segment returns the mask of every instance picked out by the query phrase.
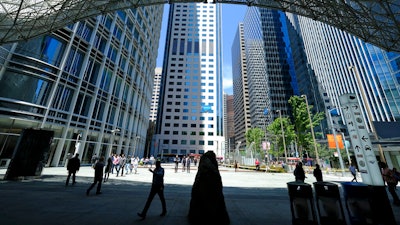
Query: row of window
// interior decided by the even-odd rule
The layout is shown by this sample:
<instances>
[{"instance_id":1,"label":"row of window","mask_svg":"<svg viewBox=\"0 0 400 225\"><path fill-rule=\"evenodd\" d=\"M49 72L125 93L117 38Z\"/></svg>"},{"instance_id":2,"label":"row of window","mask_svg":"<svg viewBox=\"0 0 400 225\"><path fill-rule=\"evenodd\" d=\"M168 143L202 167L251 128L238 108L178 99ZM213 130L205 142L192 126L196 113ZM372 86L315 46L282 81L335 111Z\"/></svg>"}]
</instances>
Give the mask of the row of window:
<instances>
[{"instance_id":1,"label":"row of window","mask_svg":"<svg viewBox=\"0 0 400 225\"><path fill-rule=\"evenodd\" d=\"M183 124L175 123L174 122L173 127L179 128L181 124L181 127L186 128L188 127L188 124ZM199 125L199 128L205 128L206 124L191 124L190 125L191 128L196 128L197 126L198 125ZM164 126L167 127L172 127L171 124L172 123L165 123ZM214 128L214 125L213 124L209 124L208 123L207 128Z\"/></svg>"},{"instance_id":2,"label":"row of window","mask_svg":"<svg viewBox=\"0 0 400 225\"><path fill-rule=\"evenodd\" d=\"M188 145L186 144L193 145L205 145L206 143L206 141L202 140L180 140L180 143L179 142L178 140L173 140L165 139L164 141L163 139L163 144L175 144ZM214 141L207 141L207 145L209 146L213 146L214 145Z\"/></svg>"},{"instance_id":3,"label":"row of window","mask_svg":"<svg viewBox=\"0 0 400 225\"><path fill-rule=\"evenodd\" d=\"M180 120L181 117L182 119L183 120L188 120L189 118L189 116L181 116L183 117L177 116L173 116L173 119L176 120ZM191 118L190 116L191 120L195 121L197 120L197 116L191 116ZM206 120L206 117L202 116L201 117L200 115L199 120L203 121ZM214 117L207 117L207 120L209 121L213 121L214 119ZM172 116L166 116L166 119L172 119Z\"/></svg>"},{"instance_id":4,"label":"row of window","mask_svg":"<svg viewBox=\"0 0 400 225\"><path fill-rule=\"evenodd\" d=\"M197 135L204 136L206 135L206 132L202 131L198 132L194 131L187 132L189 131L174 131L166 130L168 131L164 131L165 136L166 135L170 135L172 132L172 135L177 135L184 136L189 135L193 136ZM207 136L214 136L214 132L207 132Z\"/></svg>"}]
</instances>

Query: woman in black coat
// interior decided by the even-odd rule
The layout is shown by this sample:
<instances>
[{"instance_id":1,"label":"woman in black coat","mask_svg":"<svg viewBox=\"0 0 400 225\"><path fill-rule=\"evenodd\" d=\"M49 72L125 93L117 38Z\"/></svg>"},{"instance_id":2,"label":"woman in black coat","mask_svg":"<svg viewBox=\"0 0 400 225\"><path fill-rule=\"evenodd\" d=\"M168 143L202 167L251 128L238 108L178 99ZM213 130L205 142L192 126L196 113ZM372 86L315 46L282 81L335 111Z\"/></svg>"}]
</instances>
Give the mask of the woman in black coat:
<instances>
[{"instance_id":1,"label":"woman in black coat","mask_svg":"<svg viewBox=\"0 0 400 225\"><path fill-rule=\"evenodd\" d=\"M201 157L196 177L192 189L189 213L188 217L191 225L227 225L231 223L226 208L223 192L222 180L219 171L215 153L212 151L208 151Z\"/></svg>"},{"instance_id":2,"label":"woman in black coat","mask_svg":"<svg viewBox=\"0 0 400 225\"><path fill-rule=\"evenodd\" d=\"M304 182L305 178L306 178L304 170L302 166L302 163L300 162L298 162L294 171L295 180L298 182Z\"/></svg>"}]
</instances>

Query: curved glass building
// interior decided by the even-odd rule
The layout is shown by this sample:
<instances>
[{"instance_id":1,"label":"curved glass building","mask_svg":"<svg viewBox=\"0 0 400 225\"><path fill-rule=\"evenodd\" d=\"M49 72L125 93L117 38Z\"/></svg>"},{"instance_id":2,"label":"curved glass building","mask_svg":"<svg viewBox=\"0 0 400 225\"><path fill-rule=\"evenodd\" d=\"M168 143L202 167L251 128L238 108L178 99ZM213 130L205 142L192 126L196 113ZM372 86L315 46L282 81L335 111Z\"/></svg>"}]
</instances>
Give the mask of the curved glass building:
<instances>
[{"instance_id":1,"label":"curved glass building","mask_svg":"<svg viewBox=\"0 0 400 225\"><path fill-rule=\"evenodd\" d=\"M46 157L47 166L61 166L71 154L79 152L83 163L88 163L93 155L107 156L111 153L133 154L142 156L148 127L154 75L163 10L163 4L105 14L76 23L45 36L38 37L26 42L10 44L0 47L0 158L6 159L11 157L19 135L24 128L32 128L53 130L55 134L49 153Z\"/></svg>"}]
</instances>

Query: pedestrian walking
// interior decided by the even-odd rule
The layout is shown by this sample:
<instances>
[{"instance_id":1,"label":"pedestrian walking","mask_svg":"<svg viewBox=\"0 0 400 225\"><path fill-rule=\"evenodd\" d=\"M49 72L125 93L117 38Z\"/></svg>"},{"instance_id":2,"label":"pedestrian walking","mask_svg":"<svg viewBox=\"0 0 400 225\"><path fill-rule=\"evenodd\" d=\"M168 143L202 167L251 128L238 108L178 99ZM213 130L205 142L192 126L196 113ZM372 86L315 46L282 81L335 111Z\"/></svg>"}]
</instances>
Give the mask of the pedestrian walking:
<instances>
[{"instance_id":1,"label":"pedestrian walking","mask_svg":"<svg viewBox=\"0 0 400 225\"><path fill-rule=\"evenodd\" d=\"M80 164L79 153L76 153L75 157L72 158L68 160L67 171L68 169L68 175L66 180L66 184L64 185L68 186L71 175L72 175L72 183L73 185L76 184L76 172L79 171L80 167Z\"/></svg>"},{"instance_id":2,"label":"pedestrian walking","mask_svg":"<svg viewBox=\"0 0 400 225\"><path fill-rule=\"evenodd\" d=\"M190 173L191 160L189 156L187 156L186 161L186 169L187 173Z\"/></svg>"},{"instance_id":3,"label":"pedestrian walking","mask_svg":"<svg viewBox=\"0 0 400 225\"><path fill-rule=\"evenodd\" d=\"M117 171L117 175L118 177L120 162L120 156L116 155L115 154L113 161L113 168Z\"/></svg>"},{"instance_id":4,"label":"pedestrian walking","mask_svg":"<svg viewBox=\"0 0 400 225\"><path fill-rule=\"evenodd\" d=\"M112 154L112 160L113 164L111 166L111 173L112 175L116 166L114 163L115 159L116 161L117 155L116 154Z\"/></svg>"},{"instance_id":5,"label":"pedestrian walking","mask_svg":"<svg viewBox=\"0 0 400 225\"><path fill-rule=\"evenodd\" d=\"M298 162L294 171L294 174L296 182L304 182L305 178L306 178L304 168L303 170L303 166L302 162Z\"/></svg>"},{"instance_id":6,"label":"pedestrian walking","mask_svg":"<svg viewBox=\"0 0 400 225\"><path fill-rule=\"evenodd\" d=\"M107 160L107 162L104 173L104 182L108 181L109 175L112 169L112 155L110 155Z\"/></svg>"},{"instance_id":7,"label":"pedestrian walking","mask_svg":"<svg viewBox=\"0 0 400 225\"><path fill-rule=\"evenodd\" d=\"M119 166L117 168L117 178L119 175L120 170L121 172L121 176L123 176L124 172L124 170L126 162L126 158L124 154L121 154L119 158Z\"/></svg>"},{"instance_id":8,"label":"pedestrian walking","mask_svg":"<svg viewBox=\"0 0 400 225\"><path fill-rule=\"evenodd\" d=\"M176 155L175 159L174 157L175 169L175 173L179 172L178 171L178 166L180 161L178 155Z\"/></svg>"},{"instance_id":9,"label":"pedestrian walking","mask_svg":"<svg viewBox=\"0 0 400 225\"><path fill-rule=\"evenodd\" d=\"M186 160L185 156L183 156L182 161L182 172L184 172L186 167Z\"/></svg>"},{"instance_id":10,"label":"pedestrian walking","mask_svg":"<svg viewBox=\"0 0 400 225\"><path fill-rule=\"evenodd\" d=\"M238 163L235 159L234 164L235 172L237 172L238 167Z\"/></svg>"},{"instance_id":11,"label":"pedestrian walking","mask_svg":"<svg viewBox=\"0 0 400 225\"><path fill-rule=\"evenodd\" d=\"M129 172L129 170L132 171L131 158L131 157L129 154L126 158L125 169L125 174L126 176Z\"/></svg>"},{"instance_id":12,"label":"pedestrian walking","mask_svg":"<svg viewBox=\"0 0 400 225\"><path fill-rule=\"evenodd\" d=\"M137 157L135 157L133 163L133 165L134 173L137 174L137 170L139 162L139 158Z\"/></svg>"},{"instance_id":13,"label":"pedestrian walking","mask_svg":"<svg viewBox=\"0 0 400 225\"><path fill-rule=\"evenodd\" d=\"M154 163L155 159L153 155L151 155L149 160L150 166L151 169Z\"/></svg>"},{"instance_id":14,"label":"pedestrian walking","mask_svg":"<svg viewBox=\"0 0 400 225\"><path fill-rule=\"evenodd\" d=\"M259 171L260 169L260 163L258 159L259 158L256 158L255 163L256 171Z\"/></svg>"},{"instance_id":15,"label":"pedestrian walking","mask_svg":"<svg viewBox=\"0 0 400 225\"><path fill-rule=\"evenodd\" d=\"M92 188L97 184L96 196L102 193L101 190L101 186L103 178L104 162L104 157L102 156L95 165L94 168L95 172L94 173L94 181L88 189L87 188L86 194L88 197Z\"/></svg>"},{"instance_id":16,"label":"pedestrian walking","mask_svg":"<svg viewBox=\"0 0 400 225\"><path fill-rule=\"evenodd\" d=\"M320 168L320 165L318 164L314 165L316 166L313 172L314 177L315 177L317 182L322 182L323 180L322 172Z\"/></svg>"},{"instance_id":17,"label":"pedestrian walking","mask_svg":"<svg viewBox=\"0 0 400 225\"><path fill-rule=\"evenodd\" d=\"M92 168L94 166L98 159L97 155L95 154L94 154L91 159Z\"/></svg>"},{"instance_id":18,"label":"pedestrian walking","mask_svg":"<svg viewBox=\"0 0 400 225\"><path fill-rule=\"evenodd\" d=\"M357 179L356 175L357 175L355 166L352 164L351 164L349 168L349 170L351 173L353 177L353 180L352 178L351 182L356 181L354 182L358 182Z\"/></svg>"},{"instance_id":19,"label":"pedestrian walking","mask_svg":"<svg viewBox=\"0 0 400 225\"><path fill-rule=\"evenodd\" d=\"M382 174L383 178L387 185L389 193L392 195L393 200L393 204L397 206L400 206L400 200L395 190L398 183L398 182L394 175L393 171L389 169L386 163L381 163L382 170Z\"/></svg>"},{"instance_id":20,"label":"pedestrian walking","mask_svg":"<svg viewBox=\"0 0 400 225\"><path fill-rule=\"evenodd\" d=\"M162 212L159 216L165 216L167 212L166 207L166 203L164 195L164 168L161 167L161 163L160 161L156 161L156 166L154 170L153 171L150 167L149 171L153 173L152 186L147 200L144 208L141 213L137 213L137 215L143 219L145 219L147 214L147 212L153 199L156 194L158 194L162 204Z\"/></svg>"}]
</instances>

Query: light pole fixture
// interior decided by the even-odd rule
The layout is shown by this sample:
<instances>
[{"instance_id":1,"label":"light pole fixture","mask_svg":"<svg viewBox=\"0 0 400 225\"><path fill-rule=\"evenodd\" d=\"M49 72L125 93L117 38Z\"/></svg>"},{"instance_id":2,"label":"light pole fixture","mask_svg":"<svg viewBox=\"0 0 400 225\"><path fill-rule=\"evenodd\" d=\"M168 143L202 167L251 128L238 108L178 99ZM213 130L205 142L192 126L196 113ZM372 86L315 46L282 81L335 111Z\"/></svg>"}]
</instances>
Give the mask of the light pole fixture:
<instances>
[{"instance_id":1,"label":"light pole fixture","mask_svg":"<svg viewBox=\"0 0 400 225\"><path fill-rule=\"evenodd\" d=\"M365 90L363 87L360 76L357 69L354 65L352 65L348 67L348 69L354 71L361 95L361 96L363 100L366 111L370 126L371 129L370 129L373 134L375 139L378 141L378 139L379 139L375 128L373 122L373 118L370 107L369 103L368 103L366 95ZM380 158L382 162L386 162L381 145L381 144L378 143L377 146L379 150Z\"/></svg>"},{"instance_id":2,"label":"light pole fixture","mask_svg":"<svg viewBox=\"0 0 400 225\"><path fill-rule=\"evenodd\" d=\"M134 146L133 156L135 156L136 150L138 139L140 139L140 136L136 136Z\"/></svg>"},{"instance_id":3,"label":"light pole fixture","mask_svg":"<svg viewBox=\"0 0 400 225\"><path fill-rule=\"evenodd\" d=\"M306 106L309 119L310 126L313 140L314 144L314 148L316 157L316 160L318 164L320 163L319 160L319 158L317 146L315 137L314 130L312 122L311 115L309 108L307 97L306 95L301 95L301 97L305 99Z\"/></svg>"},{"instance_id":4,"label":"light pole fixture","mask_svg":"<svg viewBox=\"0 0 400 225\"><path fill-rule=\"evenodd\" d=\"M276 110L277 113L278 111L280 120L281 128L282 135L284 150L285 158L285 162L287 165L287 152L286 145L285 136L283 124L282 118L282 114L281 110Z\"/></svg>"},{"instance_id":5,"label":"light pole fixture","mask_svg":"<svg viewBox=\"0 0 400 225\"><path fill-rule=\"evenodd\" d=\"M111 132L112 133L111 140L110 150L108 152L107 157L111 155L113 148L113 144L114 140L115 136L114 138L115 133L120 132L120 129L116 128L117 129L112 129Z\"/></svg>"},{"instance_id":6,"label":"light pole fixture","mask_svg":"<svg viewBox=\"0 0 400 225\"><path fill-rule=\"evenodd\" d=\"M80 132L77 134L75 146L75 150L74 154L75 156L78 152L79 153L80 146L81 144L79 140L82 136L82 133Z\"/></svg>"},{"instance_id":7,"label":"light pole fixture","mask_svg":"<svg viewBox=\"0 0 400 225\"><path fill-rule=\"evenodd\" d=\"M340 150L336 134L336 131L333 125L333 121L332 114L331 114L333 110L338 110L335 108L328 110L329 117L332 131L335 143L336 149L338 153L339 162L341 167L342 172L342 176L344 176L344 166L343 161Z\"/></svg>"},{"instance_id":8,"label":"light pole fixture","mask_svg":"<svg viewBox=\"0 0 400 225\"><path fill-rule=\"evenodd\" d=\"M120 129L117 128L110 131L112 132L110 133L115 134L116 132L120 132Z\"/></svg>"}]
</instances>

